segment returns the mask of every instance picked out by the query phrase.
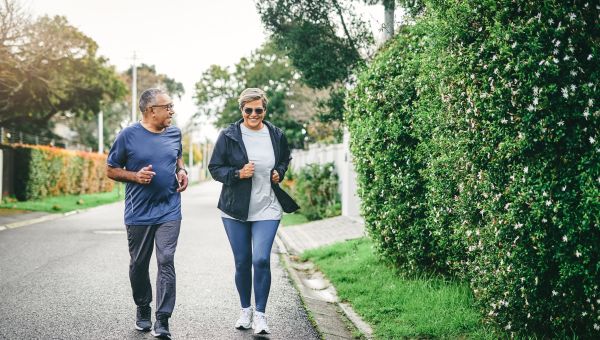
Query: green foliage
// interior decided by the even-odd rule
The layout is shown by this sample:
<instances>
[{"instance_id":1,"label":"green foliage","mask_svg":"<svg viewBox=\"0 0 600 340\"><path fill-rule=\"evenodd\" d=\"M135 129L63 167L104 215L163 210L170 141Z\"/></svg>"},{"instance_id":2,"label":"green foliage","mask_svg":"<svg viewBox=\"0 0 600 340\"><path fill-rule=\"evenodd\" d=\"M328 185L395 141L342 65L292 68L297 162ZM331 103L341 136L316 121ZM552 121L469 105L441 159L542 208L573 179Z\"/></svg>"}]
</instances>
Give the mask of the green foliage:
<instances>
[{"instance_id":1,"label":"green foliage","mask_svg":"<svg viewBox=\"0 0 600 340\"><path fill-rule=\"evenodd\" d=\"M429 0L426 13L412 26L403 28L396 38L359 77L358 85L348 98L348 118L366 222L379 250L402 266L442 272L468 279L485 318L514 335L597 337L600 332L600 273L598 244L600 240L600 151L598 144L600 121L598 98L600 29L597 7L591 3L577 2L519 0L450 2Z\"/></svg>"},{"instance_id":2,"label":"green foliage","mask_svg":"<svg viewBox=\"0 0 600 340\"><path fill-rule=\"evenodd\" d=\"M303 122L290 114L287 102L290 98L290 93L298 75L283 52L277 49L274 44L268 43L252 53L249 58L243 58L234 66L235 70L231 71L225 67L213 65L202 74L202 78L196 84L195 101L200 110L195 116L204 116L214 119L216 127L224 127L242 118L237 101L239 95L245 88L254 87L263 89L266 93L269 100L266 119L282 129L286 136L292 148L302 148L304 144Z\"/></svg>"},{"instance_id":3,"label":"green foliage","mask_svg":"<svg viewBox=\"0 0 600 340\"><path fill-rule=\"evenodd\" d=\"M304 82L309 86L315 88L325 88L347 79L355 66L363 62L359 51L371 45L373 41L372 37L365 23L356 16L353 11L351 1L335 0L320 1L308 0L259 0L257 4L258 11L265 26L271 33L276 44L286 52L294 66L301 72Z\"/></svg>"},{"instance_id":4,"label":"green foliage","mask_svg":"<svg viewBox=\"0 0 600 340\"><path fill-rule=\"evenodd\" d=\"M0 58L2 65L0 73L0 123L9 127L17 127L22 131L28 132L47 127L49 120L59 112L66 112L79 117L91 117L100 110L102 102L123 97L126 91L125 86L119 78L113 68L107 65L107 60L96 55L98 46L94 41L69 24L65 18L60 16L50 17L45 16L32 21L18 6L16 1L7 1L0 4L0 15L4 18L0 22Z\"/></svg>"},{"instance_id":5,"label":"green foliage","mask_svg":"<svg viewBox=\"0 0 600 340\"><path fill-rule=\"evenodd\" d=\"M315 164L309 164L299 170L294 179L293 195L301 208L300 213L310 220L316 220L339 215L341 211L341 205L338 190L338 178L333 163L328 163L323 165Z\"/></svg>"},{"instance_id":6,"label":"green foliage","mask_svg":"<svg viewBox=\"0 0 600 340\"><path fill-rule=\"evenodd\" d=\"M363 238L339 243L307 251L302 254L302 259L309 259L322 271L335 287L338 295L342 301L349 302L357 313L374 328L374 339L500 339L499 334L494 334L493 330L481 323L477 308L473 305L473 295L467 284L445 280L439 277L424 275L409 275L399 272L374 254L372 241Z\"/></svg>"},{"instance_id":7,"label":"green foliage","mask_svg":"<svg viewBox=\"0 0 600 340\"><path fill-rule=\"evenodd\" d=\"M106 162L106 156L92 153L68 151L63 149L41 146L30 146L20 145L9 147L15 151L15 169L19 169L15 173L15 194L17 199L21 201L39 199L49 196L55 196L67 194L82 194L112 191L114 183L105 176Z\"/></svg>"}]
</instances>

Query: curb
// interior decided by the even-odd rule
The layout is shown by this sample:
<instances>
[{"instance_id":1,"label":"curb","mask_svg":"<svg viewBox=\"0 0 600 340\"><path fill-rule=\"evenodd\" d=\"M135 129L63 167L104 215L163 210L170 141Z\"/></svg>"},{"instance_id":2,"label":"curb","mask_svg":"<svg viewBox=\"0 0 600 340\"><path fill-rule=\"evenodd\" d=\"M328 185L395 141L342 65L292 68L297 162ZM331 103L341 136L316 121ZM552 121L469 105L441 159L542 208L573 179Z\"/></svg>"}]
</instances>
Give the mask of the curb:
<instances>
[{"instance_id":1,"label":"curb","mask_svg":"<svg viewBox=\"0 0 600 340\"><path fill-rule=\"evenodd\" d=\"M290 240L284 238L277 233L275 240L280 251L280 257L284 260L285 266L297 289L301 295L306 309L313 314L313 318L317 329L324 339L357 339L356 330L362 334L361 338L372 339L373 330L367 323L362 320L349 304L340 302L334 287L324 278L322 272L314 271L311 275L307 275L308 271L313 271L313 264L305 261L304 265L299 265L292 258L288 250L290 247L288 243ZM314 275L318 279L313 279Z\"/></svg>"},{"instance_id":2,"label":"curb","mask_svg":"<svg viewBox=\"0 0 600 340\"><path fill-rule=\"evenodd\" d=\"M11 229L15 229L21 227L39 223L56 219L76 214L86 211L88 209L83 209L81 210L76 210L63 213L51 214L46 215L32 219L21 221L11 223L3 225L0 225L0 231Z\"/></svg>"}]
</instances>

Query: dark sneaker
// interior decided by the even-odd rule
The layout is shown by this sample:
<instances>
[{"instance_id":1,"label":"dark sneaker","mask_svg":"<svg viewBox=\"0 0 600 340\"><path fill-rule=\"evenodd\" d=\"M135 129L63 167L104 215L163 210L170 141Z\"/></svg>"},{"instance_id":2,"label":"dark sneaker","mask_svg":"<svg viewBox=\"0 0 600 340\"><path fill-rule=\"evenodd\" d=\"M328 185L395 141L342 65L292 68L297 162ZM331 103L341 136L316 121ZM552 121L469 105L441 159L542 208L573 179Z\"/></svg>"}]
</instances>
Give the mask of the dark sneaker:
<instances>
[{"instance_id":1,"label":"dark sneaker","mask_svg":"<svg viewBox=\"0 0 600 340\"><path fill-rule=\"evenodd\" d=\"M154 337L166 339L171 339L171 334L169 330L168 319L168 317L157 317L156 322L155 320L154 326L151 333Z\"/></svg>"},{"instance_id":2,"label":"dark sneaker","mask_svg":"<svg viewBox=\"0 0 600 340\"><path fill-rule=\"evenodd\" d=\"M150 331L152 326L151 319L151 307L149 306L138 306L137 308L136 317L135 328L140 331L146 331L144 332Z\"/></svg>"}]
</instances>

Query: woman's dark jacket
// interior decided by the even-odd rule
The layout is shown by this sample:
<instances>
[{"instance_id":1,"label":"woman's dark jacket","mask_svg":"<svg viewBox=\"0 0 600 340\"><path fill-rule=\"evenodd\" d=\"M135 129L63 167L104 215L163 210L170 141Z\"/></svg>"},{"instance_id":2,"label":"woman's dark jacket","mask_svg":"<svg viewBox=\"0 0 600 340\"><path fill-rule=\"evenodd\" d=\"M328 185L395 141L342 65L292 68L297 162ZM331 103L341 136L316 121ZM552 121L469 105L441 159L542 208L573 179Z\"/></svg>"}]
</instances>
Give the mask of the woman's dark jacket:
<instances>
[{"instance_id":1,"label":"woman's dark jacket","mask_svg":"<svg viewBox=\"0 0 600 340\"><path fill-rule=\"evenodd\" d=\"M235 177L235 171L242 169L245 164L250 163L242 138L240 126L244 119L237 122L232 124L220 133L214 148L208 167L213 178L223 184L218 204L218 208L233 218L245 221L249 213L249 207L252 185L252 178L240 179ZM282 131L267 121L262 122L268 127L275 156L275 166L273 170L277 170L281 182L285 176L291 157L287 141ZM291 213L300 208L289 195L279 187L278 183L271 182L271 186L284 212Z\"/></svg>"}]
</instances>

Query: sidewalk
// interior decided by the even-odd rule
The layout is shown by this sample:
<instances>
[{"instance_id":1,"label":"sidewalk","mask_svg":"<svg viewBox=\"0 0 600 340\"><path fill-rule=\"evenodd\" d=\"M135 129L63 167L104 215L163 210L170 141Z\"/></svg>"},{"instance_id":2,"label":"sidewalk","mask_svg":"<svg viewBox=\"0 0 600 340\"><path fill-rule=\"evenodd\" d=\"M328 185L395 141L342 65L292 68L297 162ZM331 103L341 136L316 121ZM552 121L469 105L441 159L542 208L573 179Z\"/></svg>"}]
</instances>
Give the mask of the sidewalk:
<instances>
[{"instance_id":1,"label":"sidewalk","mask_svg":"<svg viewBox=\"0 0 600 340\"><path fill-rule=\"evenodd\" d=\"M65 215L59 213L53 214L45 212L37 212L4 208L0 208L0 231L8 229L15 228L45 221L53 219L58 218Z\"/></svg>"},{"instance_id":2,"label":"sidewalk","mask_svg":"<svg viewBox=\"0 0 600 340\"><path fill-rule=\"evenodd\" d=\"M323 335L325 339L355 339L357 331L369 340L372 336L372 329L353 310L350 305L340 302L335 289L322 273L317 270L311 262L299 262L298 257L303 251L331 244L365 236L364 224L362 220L341 216L288 227L281 226L278 231L277 243L282 253L282 258L287 266L288 270L298 289L307 308L311 312L319 330Z\"/></svg>"}]
</instances>

